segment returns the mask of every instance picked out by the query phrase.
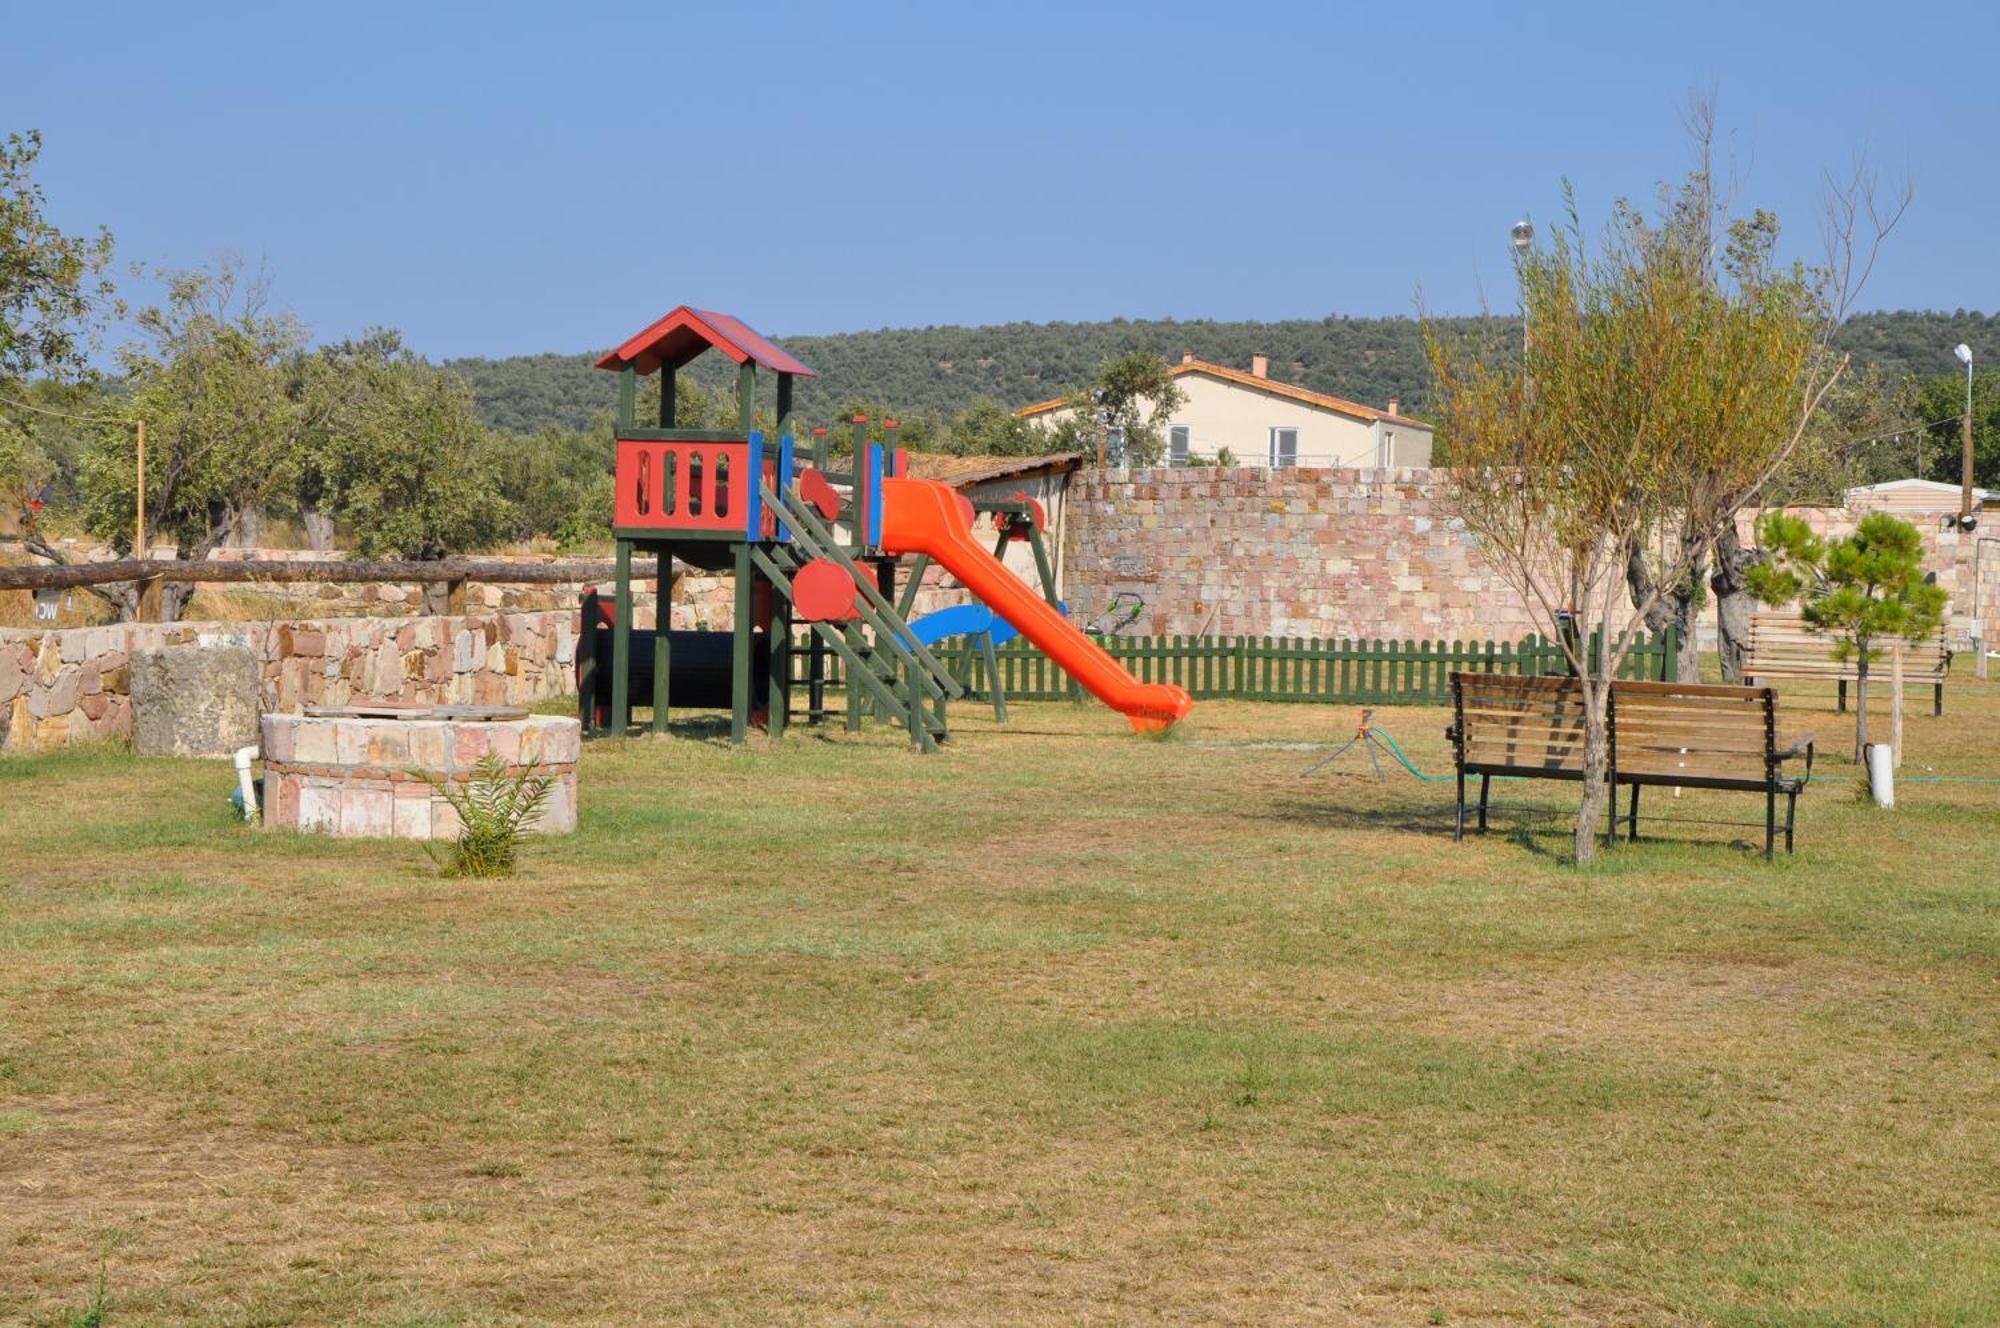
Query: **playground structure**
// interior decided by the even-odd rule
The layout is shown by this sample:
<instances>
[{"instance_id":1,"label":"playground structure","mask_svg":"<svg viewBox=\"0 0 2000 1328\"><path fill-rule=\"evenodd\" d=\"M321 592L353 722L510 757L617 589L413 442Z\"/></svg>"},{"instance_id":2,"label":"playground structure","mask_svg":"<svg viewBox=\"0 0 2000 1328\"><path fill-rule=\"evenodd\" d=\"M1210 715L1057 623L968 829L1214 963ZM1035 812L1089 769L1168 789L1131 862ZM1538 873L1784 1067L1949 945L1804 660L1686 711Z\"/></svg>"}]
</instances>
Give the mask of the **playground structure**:
<instances>
[{"instance_id":1,"label":"playground structure","mask_svg":"<svg viewBox=\"0 0 2000 1328\"><path fill-rule=\"evenodd\" d=\"M865 419L857 419L847 471L831 467L824 430L802 458L793 434L793 386L814 371L730 315L680 306L606 355L597 367L619 372L613 524L618 585L612 605L587 595L578 651L579 695L585 731L628 732L635 703L650 701L652 731L666 733L673 704L725 707L731 712L731 740L741 743L755 724L780 737L792 715L793 652L808 651L809 723L824 719L824 660L836 655L844 666L847 727L858 730L867 711L906 727L913 744L927 752L948 736L946 701L965 695L966 686L929 648L945 634L983 635L990 664L995 619L1028 638L1084 689L1127 717L1139 731L1159 731L1186 717L1192 700L1178 685L1138 682L1101 647L1067 621L1056 598L1038 505L1026 500L974 503L942 483L910 478L903 449L867 439ZM709 349L738 365L736 429L683 429L675 421L675 373ZM734 577L734 617L728 634L671 631L670 596L675 561ZM923 625L908 619L924 574L933 561L955 577L992 616ZM640 551L657 557L656 631L635 631L632 559ZM1041 576L1039 594L997 557L1011 539L1029 542ZM757 369L776 377L771 436L756 427ZM660 374L658 424L637 420L638 379ZM973 535L974 518L992 512L1000 533L992 554ZM897 579L902 557L916 559L899 597Z\"/></svg>"}]
</instances>

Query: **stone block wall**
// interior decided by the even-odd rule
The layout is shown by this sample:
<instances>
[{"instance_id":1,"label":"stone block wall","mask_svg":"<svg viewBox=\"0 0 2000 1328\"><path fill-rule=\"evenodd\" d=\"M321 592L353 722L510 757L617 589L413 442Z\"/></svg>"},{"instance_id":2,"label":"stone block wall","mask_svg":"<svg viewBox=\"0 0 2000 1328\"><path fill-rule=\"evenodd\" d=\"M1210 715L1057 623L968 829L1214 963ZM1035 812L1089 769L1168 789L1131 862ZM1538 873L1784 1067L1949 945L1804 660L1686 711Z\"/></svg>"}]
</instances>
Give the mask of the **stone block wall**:
<instances>
[{"instance_id":1,"label":"stone block wall","mask_svg":"<svg viewBox=\"0 0 2000 1328\"><path fill-rule=\"evenodd\" d=\"M1072 487L1063 587L1075 619L1097 621L1115 595L1137 595L1146 608L1125 634L1264 635L1308 638L1519 639L1537 627L1485 560L1473 537L1445 513L1435 499L1428 470L1158 468L1126 473L1085 470Z\"/></svg>"},{"instance_id":2,"label":"stone block wall","mask_svg":"<svg viewBox=\"0 0 2000 1328\"><path fill-rule=\"evenodd\" d=\"M541 832L566 833L575 830L580 724L574 717L532 716L517 720L413 720L313 717L296 714L266 714L262 721L264 825L351 837L455 838L461 825L452 805L425 774L462 788L490 752L514 775L531 766L555 780L543 812L530 828Z\"/></svg>"},{"instance_id":3,"label":"stone block wall","mask_svg":"<svg viewBox=\"0 0 2000 1328\"><path fill-rule=\"evenodd\" d=\"M1423 470L1161 468L1128 472L1083 470L1072 486L1063 581L1074 619L1097 622L1115 595L1137 595L1145 609L1123 634L1262 635L1317 638L1516 640L1542 629L1488 562L1474 537L1450 516L1440 500L1442 473ZM2000 638L2000 547L1987 527L1973 534L1941 530L1938 514L1903 513L1924 535L1927 562L1952 598L1948 636L1961 649L1971 638L1978 536L1988 541L1979 602L1989 644ZM1844 508L1797 509L1824 535L1851 533L1861 514ZM1713 612L1704 615L1703 641L1713 641ZM1756 514L1742 515L1746 537Z\"/></svg>"},{"instance_id":4,"label":"stone block wall","mask_svg":"<svg viewBox=\"0 0 2000 1328\"><path fill-rule=\"evenodd\" d=\"M573 694L576 615L571 611L397 619L372 618L246 623L129 624L47 631L0 629L0 751L35 750L110 737L131 736L130 657L133 652L183 644L248 647L258 662L260 708L267 712L364 701L412 704L531 704Z\"/></svg>"}]
</instances>

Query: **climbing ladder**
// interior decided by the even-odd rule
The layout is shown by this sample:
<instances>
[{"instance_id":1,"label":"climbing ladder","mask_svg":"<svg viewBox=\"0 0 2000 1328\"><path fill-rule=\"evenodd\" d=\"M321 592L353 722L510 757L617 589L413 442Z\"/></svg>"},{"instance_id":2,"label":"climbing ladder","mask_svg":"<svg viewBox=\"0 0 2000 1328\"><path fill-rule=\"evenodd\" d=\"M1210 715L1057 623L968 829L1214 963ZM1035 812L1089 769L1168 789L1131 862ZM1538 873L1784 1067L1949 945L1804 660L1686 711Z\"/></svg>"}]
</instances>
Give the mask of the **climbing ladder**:
<instances>
[{"instance_id":1,"label":"climbing ladder","mask_svg":"<svg viewBox=\"0 0 2000 1328\"><path fill-rule=\"evenodd\" d=\"M780 520L777 540L749 546L750 560L784 602L784 624L773 623L771 673L774 680L789 677L790 616L797 603L792 581L799 571L815 559L830 561L851 577L859 593L855 609L871 635L865 638L856 625L817 621L807 623L813 635L845 663L849 690L847 722L850 731L860 728L864 695L882 717L906 727L915 746L933 752L946 734L945 702L965 695L965 687L911 631L903 614L883 596L875 582L843 547L830 526L794 490L761 484L758 497ZM783 732L785 705L780 692L770 708L770 730L774 738Z\"/></svg>"}]
</instances>

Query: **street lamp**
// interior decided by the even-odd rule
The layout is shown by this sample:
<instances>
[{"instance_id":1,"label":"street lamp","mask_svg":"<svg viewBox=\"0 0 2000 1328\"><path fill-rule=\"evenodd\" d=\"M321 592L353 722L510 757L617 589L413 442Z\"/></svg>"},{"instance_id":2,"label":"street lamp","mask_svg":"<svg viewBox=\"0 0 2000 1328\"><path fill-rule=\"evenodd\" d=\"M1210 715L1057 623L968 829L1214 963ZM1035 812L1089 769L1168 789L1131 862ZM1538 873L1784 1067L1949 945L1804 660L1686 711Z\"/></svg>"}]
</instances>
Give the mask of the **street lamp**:
<instances>
[{"instance_id":1,"label":"street lamp","mask_svg":"<svg viewBox=\"0 0 2000 1328\"><path fill-rule=\"evenodd\" d=\"M1535 231L1532 222L1524 216L1510 228L1510 239L1516 257L1517 271L1520 262L1525 259L1533 243ZM1523 323L1522 338L1522 352L1524 393L1531 386L1526 379L1526 367L1529 350L1529 331L1527 307L1523 290L1522 319Z\"/></svg>"},{"instance_id":2,"label":"street lamp","mask_svg":"<svg viewBox=\"0 0 2000 1328\"><path fill-rule=\"evenodd\" d=\"M1960 343L1954 349L1954 354L1964 364L1966 373L1966 388L1965 409L1962 418L1962 486L1960 524L1966 530L1973 530L1975 522L1972 516L1974 460L1972 422L1973 354L1968 344Z\"/></svg>"}]
</instances>

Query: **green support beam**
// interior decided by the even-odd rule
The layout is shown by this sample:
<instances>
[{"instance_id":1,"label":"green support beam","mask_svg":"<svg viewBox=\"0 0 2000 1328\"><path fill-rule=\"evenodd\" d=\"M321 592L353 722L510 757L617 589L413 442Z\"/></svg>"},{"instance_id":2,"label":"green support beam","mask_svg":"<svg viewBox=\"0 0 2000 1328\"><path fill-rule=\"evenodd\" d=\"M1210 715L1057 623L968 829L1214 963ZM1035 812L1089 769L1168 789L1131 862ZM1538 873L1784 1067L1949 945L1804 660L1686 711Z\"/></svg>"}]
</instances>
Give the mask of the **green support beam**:
<instances>
[{"instance_id":1,"label":"green support beam","mask_svg":"<svg viewBox=\"0 0 2000 1328\"><path fill-rule=\"evenodd\" d=\"M751 616L755 574L752 559L756 551L749 543L738 543L734 550L734 611L732 639L732 743L741 744L747 740L751 706L753 626Z\"/></svg>"},{"instance_id":2,"label":"green support beam","mask_svg":"<svg viewBox=\"0 0 2000 1328\"><path fill-rule=\"evenodd\" d=\"M882 595L873 578L866 575L815 512L792 495L777 493L767 485L763 489L763 500L782 513L802 548L813 555L831 559L851 576L862 593L861 618L879 633L886 633L902 650L920 660L928 688L938 689L940 694L961 695L955 677L913 636L896 608Z\"/></svg>"},{"instance_id":3,"label":"green support beam","mask_svg":"<svg viewBox=\"0 0 2000 1328\"><path fill-rule=\"evenodd\" d=\"M621 368L619 379L619 391L617 411L617 428L621 435L636 427L637 370L629 364Z\"/></svg>"},{"instance_id":4,"label":"green support beam","mask_svg":"<svg viewBox=\"0 0 2000 1328\"><path fill-rule=\"evenodd\" d=\"M671 657L670 629L671 625L672 555L664 545L656 550L658 575L656 582L656 624L653 656L653 686L651 730L657 734L669 733Z\"/></svg>"},{"instance_id":5,"label":"green support beam","mask_svg":"<svg viewBox=\"0 0 2000 1328\"><path fill-rule=\"evenodd\" d=\"M616 543L616 589L612 660L612 693L608 726L612 736L623 737L627 733L630 717L630 674L633 595L631 581L632 541L620 539Z\"/></svg>"},{"instance_id":6,"label":"green support beam","mask_svg":"<svg viewBox=\"0 0 2000 1328\"><path fill-rule=\"evenodd\" d=\"M869 666L861 652L852 648L842 634L834 631L829 623L813 623L812 630L846 663L849 678L868 689L887 714L900 723L909 724L907 708L895 689ZM760 548L745 546L758 570L768 579L779 594L789 599L792 592L789 573ZM926 719L919 723L919 729L928 729L932 721Z\"/></svg>"}]
</instances>

